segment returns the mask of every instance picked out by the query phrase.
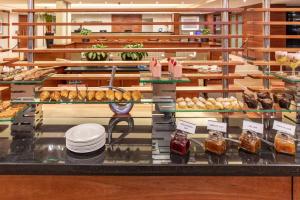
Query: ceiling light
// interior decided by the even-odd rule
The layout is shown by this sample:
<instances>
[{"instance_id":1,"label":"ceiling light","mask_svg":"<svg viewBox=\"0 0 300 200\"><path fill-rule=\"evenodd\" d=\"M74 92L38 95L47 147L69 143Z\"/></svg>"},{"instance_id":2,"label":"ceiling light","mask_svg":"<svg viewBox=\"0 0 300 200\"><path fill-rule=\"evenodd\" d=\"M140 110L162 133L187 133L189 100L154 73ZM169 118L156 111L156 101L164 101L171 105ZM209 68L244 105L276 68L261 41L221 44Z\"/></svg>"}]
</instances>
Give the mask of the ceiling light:
<instances>
[{"instance_id":1,"label":"ceiling light","mask_svg":"<svg viewBox=\"0 0 300 200\"><path fill-rule=\"evenodd\" d=\"M243 0L243 1L245 4L247 0Z\"/></svg>"},{"instance_id":2,"label":"ceiling light","mask_svg":"<svg viewBox=\"0 0 300 200\"><path fill-rule=\"evenodd\" d=\"M181 4L185 4L184 0L183 2L182 0Z\"/></svg>"},{"instance_id":3,"label":"ceiling light","mask_svg":"<svg viewBox=\"0 0 300 200\"><path fill-rule=\"evenodd\" d=\"M130 4L133 4L133 1L131 1Z\"/></svg>"},{"instance_id":4,"label":"ceiling light","mask_svg":"<svg viewBox=\"0 0 300 200\"><path fill-rule=\"evenodd\" d=\"M79 0L79 4L82 4L81 0L80 2Z\"/></svg>"},{"instance_id":5,"label":"ceiling light","mask_svg":"<svg viewBox=\"0 0 300 200\"><path fill-rule=\"evenodd\" d=\"M157 4L159 4L159 1L154 2Z\"/></svg>"},{"instance_id":6,"label":"ceiling light","mask_svg":"<svg viewBox=\"0 0 300 200\"><path fill-rule=\"evenodd\" d=\"M206 3L211 3L217 1L215 0L206 0Z\"/></svg>"}]
</instances>

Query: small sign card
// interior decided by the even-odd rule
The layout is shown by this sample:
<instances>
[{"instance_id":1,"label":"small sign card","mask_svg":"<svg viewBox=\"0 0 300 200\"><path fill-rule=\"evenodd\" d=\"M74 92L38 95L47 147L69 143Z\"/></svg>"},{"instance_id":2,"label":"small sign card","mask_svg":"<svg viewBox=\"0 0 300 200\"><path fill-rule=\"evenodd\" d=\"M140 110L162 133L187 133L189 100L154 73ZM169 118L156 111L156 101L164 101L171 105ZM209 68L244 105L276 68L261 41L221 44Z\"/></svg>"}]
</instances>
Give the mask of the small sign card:
<instances>
[{"instance_id":1,"label":"small sign card","mask_svg":"<svg viewBox=\"0 0 300 200\"><path fill-rule=\"evenodd\" d=\"M263 124L249 121L245 120L243 122L243 129L246 130L252 131L258 133L263 134L264 128Z\"/></svg>"},{"instance_id":2,"label":"small sign card","mask_svg":"<svg viewBox=\"0 0 300 200\"><path fill-rule=\"evenodd\" d=\"M208 120L207 127L208 131L209 130L217 131L225 133L227 132L227 123L226 123L215 121Z\"/></svg>"},{"instance_id":3,"label":"small sign card","mask_svg":"<svg viewBox=\"0 0 300 200\"><path fill-rule=\"evenodd\" d=\"M195 134L196 130L196 125L192 123L181 120L180 119L177 125L177 130L180 130L191 134Z\"/></svg>"},{"instance_id":4,"label":"small sign card","mask_svg":"<svg viewBox=\"0 0 300 200\"><path fill-rule=\"evenodd\" d=\"M273 124L273 129L293 136L295 135L296 126L282 122L277 121L275 120Z\"/></svg>"}]
</instances>

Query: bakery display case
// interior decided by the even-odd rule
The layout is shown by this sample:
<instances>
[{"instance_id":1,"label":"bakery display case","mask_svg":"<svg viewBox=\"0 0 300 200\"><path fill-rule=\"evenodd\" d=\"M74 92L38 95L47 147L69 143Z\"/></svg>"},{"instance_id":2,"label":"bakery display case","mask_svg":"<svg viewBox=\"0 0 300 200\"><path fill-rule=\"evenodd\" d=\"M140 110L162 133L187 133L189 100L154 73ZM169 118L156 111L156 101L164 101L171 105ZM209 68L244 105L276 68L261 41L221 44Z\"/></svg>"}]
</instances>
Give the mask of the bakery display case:
<instances>
[{"instance_id":1,"label":"bakery display case","mask_svg":"<svg viewBox=\"0 0 300 200\"><path fill-rule=\"evenodd\" d=\"M270 27L277 24L288 25L283 22L271 22L269 16L273 12L285 12L286 8L270 8L270 2L265 0L263 8L230 8L228 0L222 0L222 8L62 8L34 8L34 1L30 1L28 9L13 9L12 13L27 13L29 21L13 23L12 26L25 27L29 30L26 35L11 36L15 40L27 40L28 47L15 46L11 52L25 54L25 60L15 60L5 64L9 70L0 74L0 84L10 89L10 108L2 101L0 116L0 127L3 127L0 140L0 174L94 176L146 176L145 180L152 176L200 176L197 186L207 177L215 177L218 182L227 181L226 176L237 177L238 187L245 184L245 177L261 186L268 184L277 193L290 195L294 177L299 176L299 132L300 114L299 105L300 79L296 69L299 64L299 54L288 57L289 53L300 51L299 48L278 48L270 46L270 39L287 39L286 35L270 35ZM175 33L130 34L125 32L116 34L104 33L85 35L37 35L33 29L42 26L64 26L129 25L137 22L36 22L34 16L43 12L56 14L73 13L158 13L165 12L177 14L211 13L222 18L218 21L186 22L175 20L168 22L144 22L139 25L163 25L177 27L185 25L221 26L221 34L198 35ZM242 23L260 26L263 30L263 35L231 34L230 28ZM233 14L243 15L250 12L264 15L263 21L230 21L229 16ZM229 41L243 39L246 43L248 38L261 38L262 47L252 47L233 45ZM77 41L71 44L55 44L46 48L38 47L32 45L44 39ZM248 51L262 53L262 59L252 60L243 59L237 60L232 59L232 55L236 56ZM6 112L15 112L10 119L1 121ZM262 84L249 85L247 79L262 81ZM229 199L231 189L225 188L222 193ZM246 73L235 72L237 66L246 68ZM247 69L250 65L260 68L253 73ZM279 181L284 184L284 190L275 184ZM161 178L162 184L167 185L167 179ZM261 190L259 194L273 196ZM279 71L273 70L273 66L280 67ZM88 42L79 42L83 39L92 40ZM293 71L285 70L292 65ZM247 191L246 195L252 196L251 191ZM296 11L300 8L290 8Z\"/></svg>"}]
</instances>

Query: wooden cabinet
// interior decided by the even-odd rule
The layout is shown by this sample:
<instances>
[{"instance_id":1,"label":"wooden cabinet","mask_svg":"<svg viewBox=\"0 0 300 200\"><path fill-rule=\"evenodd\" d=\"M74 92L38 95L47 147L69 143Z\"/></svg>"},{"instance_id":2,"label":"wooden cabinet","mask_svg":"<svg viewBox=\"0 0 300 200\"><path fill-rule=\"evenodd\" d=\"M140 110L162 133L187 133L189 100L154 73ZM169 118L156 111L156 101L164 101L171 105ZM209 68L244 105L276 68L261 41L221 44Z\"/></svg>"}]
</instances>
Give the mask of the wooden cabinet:
<instances>
[{"instance_id":1,"label":"wooden cabinet","mask_svg":"<svg viewBox=\"0 0 300 200\"><path fill-rule=\"evenodd\" d=\"M0 176L0 180L1 184L0 191L1 200L24 200L22 199L39 200L57 199L64 200L80 200L84 199L95 200L103 199L108 200L118 200L116 199L129 200L137 199L142 200L178 200L199 200L203 199L208 200L231 200L235 199L244 200L290 200L292 196L291 192L292 182L291 177L224 177L170 176L110 176Z\"/></svg>"}]
</instances>

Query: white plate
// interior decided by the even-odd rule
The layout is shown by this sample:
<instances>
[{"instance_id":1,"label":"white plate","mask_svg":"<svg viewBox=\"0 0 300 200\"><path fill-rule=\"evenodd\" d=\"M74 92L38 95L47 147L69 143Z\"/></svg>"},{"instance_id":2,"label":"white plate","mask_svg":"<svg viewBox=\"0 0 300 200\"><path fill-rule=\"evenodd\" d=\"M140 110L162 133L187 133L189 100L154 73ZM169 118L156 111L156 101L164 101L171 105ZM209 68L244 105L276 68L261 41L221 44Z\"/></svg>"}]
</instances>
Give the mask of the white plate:
<instances>
[{"instance_id":1,"label":"white plate","mask_svg":"<svg viewBox=\"0 0 300 200\"><path fill-rule=\"evenodd\" d=\"M68 147L66 148L73 152L78 153L87 153L95 151L101 148L105 145L105 141L101 142L91 146L81 147L76 147L69 145L65 146Z\"/></svg>"},{"instance_id":2,"label":"white plate","mask_svg":"<svg viewBox=\"0 0 300 200\"><path fill-rule=\"evenodd\" d=\"M66 140L66 145L69 145L77 147L86 146L90 146L98 143L104 141L106 141L106 137L102 136L104 137L102 137L98 139L96 139L92 141L83 143L84 142L78 143L76 143L71 141L67 139Z\"/></svg>"},{"instance_id":3,"label":"white plate","mask_svg":"<svg viewBox=\"0 0 300 200\"><path fill-rule=\"evenodd\" d=\"M73 127L67 131L65 135L67 140L71 141L75 143L83 143L90 142L103 137L103 135L106 135L104 127L98 124L83 124Z\"/></svg>"}]
</instances>

